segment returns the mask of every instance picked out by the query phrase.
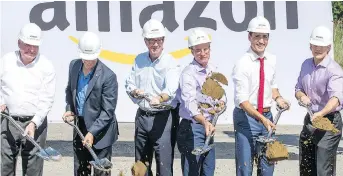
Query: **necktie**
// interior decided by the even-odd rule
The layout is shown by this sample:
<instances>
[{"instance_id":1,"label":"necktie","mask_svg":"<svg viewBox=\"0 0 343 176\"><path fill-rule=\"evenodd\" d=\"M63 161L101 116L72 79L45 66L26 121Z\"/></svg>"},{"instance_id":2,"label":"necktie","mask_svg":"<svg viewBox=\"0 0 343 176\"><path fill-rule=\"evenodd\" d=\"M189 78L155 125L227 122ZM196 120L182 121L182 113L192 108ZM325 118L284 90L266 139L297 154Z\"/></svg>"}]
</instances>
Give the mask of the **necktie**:
<instances>
[{"instance_id":1,"label":"necktie","mask_svg":"<svg viewBox=\"0 0 343 176\"><path fill-rule=\"evenodd\" d=\"M258 96L258 110L262 115L263 111L263 107L264 91L264 58L259 58L260 62L260 76Z\"/></svg>"}]
</instances>

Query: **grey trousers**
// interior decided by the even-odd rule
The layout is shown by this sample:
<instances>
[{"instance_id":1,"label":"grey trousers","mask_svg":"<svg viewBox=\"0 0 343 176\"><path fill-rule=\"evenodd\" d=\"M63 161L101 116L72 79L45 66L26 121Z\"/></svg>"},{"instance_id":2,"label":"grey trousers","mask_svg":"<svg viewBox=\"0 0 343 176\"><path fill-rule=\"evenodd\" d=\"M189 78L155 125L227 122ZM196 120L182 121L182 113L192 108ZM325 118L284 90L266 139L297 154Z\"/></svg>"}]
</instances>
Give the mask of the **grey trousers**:
<instances>
[{"instance_id":1,"label":"grey trousers","mask_svg":"<svg viewBox=\"0 0 343 176\"><path fill-rule=\"evenodd\" d=\"M155 114L151 114L144 111L138 108L135 121L135 160L138 161L139 160L146 164L148 168L147 175L152 176L151 165L152 163L153 151L155 151L156 167L156 176L169 176L173 175L173 169L174 151L176 136L176 132L178 124L177 118L172 114L170 110L162 111Z\"/></svg>"},{"instance_id":2,"label":"grey trousers","mask_svg":"<svg viewBox=\"0 0 343 176\"><path fill-rule=\"evenodd\" d=\"M335 134L328 132L317 130L311 125L310 118L308 114L307 114L304 121L304 125L302 131L300 135L299 146L299 153L300 175L303 176L336 176L336 156L338 147L342 134L342 133ZM342 131L342 120L340 112L335 112L326 116L334 125L338 130Z\"/></svg>"},{"instance_id":3,"label":"grey trousers","mask_svg":"<svg viewBox=\"0 0 343 176\"><path fill-rule=\"evenodd\" d=\"M28 176L42 176L43 172L43 161L45 161L34 154L39 150L31 142L25 139L17 128L9 121L5 118L1 116L1 176L16 176L16 169L17 159L19 152L21 152L22 162L22 169L23 175ZM36 128L34 139L40 146L44 148L46 144L47 130L47 119L46 117L41 126L37 130ZM22 121L16 121L21 127L25 129L25 128L31 121L20 122Z\"/></svg>"}]
</instances>

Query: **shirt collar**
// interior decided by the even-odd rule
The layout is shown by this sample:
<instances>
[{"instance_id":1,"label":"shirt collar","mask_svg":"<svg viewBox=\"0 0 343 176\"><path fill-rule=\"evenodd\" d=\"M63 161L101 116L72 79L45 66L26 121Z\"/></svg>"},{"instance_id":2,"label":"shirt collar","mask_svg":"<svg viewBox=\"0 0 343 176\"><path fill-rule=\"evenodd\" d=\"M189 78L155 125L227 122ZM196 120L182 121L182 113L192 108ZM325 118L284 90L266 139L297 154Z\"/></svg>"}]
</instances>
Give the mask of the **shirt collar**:
<instances>
[{"instance_id":1,"label":"shirt collar","mask_svg":"<svg viewBox=\"0 0 343 176\"><path fill-rule=\"evenodd\" d=\"M328 54L318 65L319 67L319 65L326 68L329 64L331 59L332 59ZM314 65L315 65L314 61L314 57L312 60Z\"/></svg>"},{"instance_id":2,"label":"shirt collar","mask_svg":"<svg viewBox=\"0 0 343 176\"><path fill-rule=\"evenodd\" d=\"M18 62L24 66L25 66L24 64L21 59L21 55L19 50L15 52L17 56L17 62ZM40 54L38 53L34 60L30 63L26 65L27 66L33 65L37 63L39 59Z\"/></svg>"},{"instance_id":3,"label":"shirt collar","mask_svg":"<svg viewBox=\"0 0 343 176\"><path fill-rule=\"evenodd\" d=\"M212 67L211 68L211 63L208 63L206 67L201 66L195 59L193 59L192 64L195 65L195 69L199 72L204 71L205 69L206 73L209 73L210 72Z\"/></svg>"},{"instance_id":4,"label":"shirt collar","mask_svg":"<svg viewBox=\"0 0 343 176\"><path fill-rule=\"evenodd\" d=\"M146 52L146 59L151 63L156 63L160 61L164 54L164 50L163 50L158 58L152 62L150 56L149 55L149 51Z\"/></svg>"},{"instance_id":5,"label":"shirt collar","mask_svg":"<svg viewBox=\"0 0 343 176\"><path fill-rule=\"evenodd\" d=\"M248 51L247 51L250 55L251 60L254 61L259 60L257 59L261 58L261 56L257 55L251 48L250 46ZM262 56L264 59L268 59L268 54L266 51L262 54L264 55Z\"/></svg>"}]
</instances>

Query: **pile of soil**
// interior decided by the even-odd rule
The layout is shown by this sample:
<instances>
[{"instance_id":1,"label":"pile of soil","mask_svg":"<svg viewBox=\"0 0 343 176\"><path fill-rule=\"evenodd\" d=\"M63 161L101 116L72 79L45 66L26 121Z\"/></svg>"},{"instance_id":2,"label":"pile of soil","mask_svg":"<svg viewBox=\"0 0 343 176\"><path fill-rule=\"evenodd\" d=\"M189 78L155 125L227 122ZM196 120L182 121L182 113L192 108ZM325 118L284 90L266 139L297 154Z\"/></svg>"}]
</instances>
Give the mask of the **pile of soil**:
<instances>
[{"instance_id":1,"label":"pile of soil","mask_svg":"<svg viewBox=\"0 0 343 176\"><path fill-rule=\"evenodd\" d=\"M266 156L269 161L279 161L284 160L289 158L289 154L287 149L283 144L278 141L274 141L267 144L266 149Z\"/></svg>"},{"instance_id":2,"label":"pile of soil","mask_svg":"<svg viewBox=\"0 0 343 176\"><path fill-rule=\"evenodd\" d=\"M208 77L204 83L202 87L202 94L212 97L213 100L217 99L221 99L223 96L225 92L224 90L218 82L209 77Z\"/></svg>"},{"instance_id":3,"label":"pile of soil","mask_svg":"<svg viewBox=\"0 0 343 176\"><path fill-rule=\"evenodd\" d=\"M146 165L140 161L138 161L132 166L131 170L132 174L132 176L145 176L147 169Z\"/></svg>"},{"instance_id":4,"label":"pile of soil","mask_svg":"<svg viewBox=\"0 0 343 176\"><path fill-rule=\"evenodd\" d=\"M329 131L335 134L341 132L336 128L335 128L333 124L332 124L330 120L324 117L319 117L315 118L312 122L312 124L315 128L327 131Z\"/></svg>"},{"instance_id":5,"label":"pile of soil","mask_svg":"<svg viewBox=\"0 0 343 176\"><path fill-rule=\"evenodd\" d=\"M222 74L217 72L213 72L210 78L214 79L212 80L217 80L219 82L225 85L228 85L228 81L226 77Z\"/></svg>"}]
</instances>

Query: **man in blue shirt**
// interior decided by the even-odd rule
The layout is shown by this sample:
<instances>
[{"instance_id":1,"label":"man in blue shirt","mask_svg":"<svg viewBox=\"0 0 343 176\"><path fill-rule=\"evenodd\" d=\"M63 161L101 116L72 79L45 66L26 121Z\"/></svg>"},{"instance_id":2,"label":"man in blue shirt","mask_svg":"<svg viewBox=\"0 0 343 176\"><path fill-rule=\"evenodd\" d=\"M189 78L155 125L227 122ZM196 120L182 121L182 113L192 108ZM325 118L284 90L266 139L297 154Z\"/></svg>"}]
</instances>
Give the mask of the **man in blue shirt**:
<instances>
[{"instance_id":1,"label":"man in blue shirt","mask_svg":"<svg viewBox=\"0 0 343 176\"><path fill-rule=\"evenodd\" d=\"M156 109L151 106L162 103L170 105L177 110L177 101L175 101L175 96L178 85L179 72L173 57L163 51L163 46L165 34L164 27L161 22L151 19L143 26L143 35L145 43L149 51L139 54L136 58L130 74L126 82L126 90L129 96L135 104L138 104L139 108L136 115L135 146L135 161L139 160L144 163L148 163L148 175L152 175L151 169L151 165L154 149L155 152L157 171L156 175L169 176L173 174L173 164L176 130L179 120L177 113L173 110ZM136 97L145 93L152 95L151 102Z\"/></svg>"},{"instance_id":2,"label":"man in blue shirt","mask_svg":"<svg viewBox=\"0 0 343 176\"><path fill-rule=\"evenodd\" d=\"M115 110L117 102L118 92L118 86L116 74L98 59L98 57L101 51L101 45L100 40L96 34L87 31L81 38L79 42L80 58L70 62L68 84L66 90L66 111L62 119L69 122L74 121L86 138L82 141L74 130L73 144L74 150L74 176L87 175L91 175L91 164L88 162L94 160L87 149L84 146L86 143L91 146L96 154L100 158L106 158L111 161L112 150L112 146L118 137L118 124L116 119ZM98 170L94 168L94 176L110 176L112 172L106 172Z\"/></svg>"}]
</instances>

